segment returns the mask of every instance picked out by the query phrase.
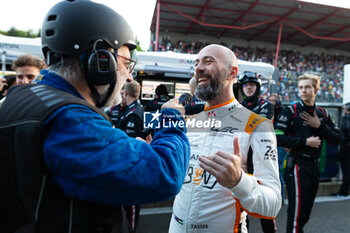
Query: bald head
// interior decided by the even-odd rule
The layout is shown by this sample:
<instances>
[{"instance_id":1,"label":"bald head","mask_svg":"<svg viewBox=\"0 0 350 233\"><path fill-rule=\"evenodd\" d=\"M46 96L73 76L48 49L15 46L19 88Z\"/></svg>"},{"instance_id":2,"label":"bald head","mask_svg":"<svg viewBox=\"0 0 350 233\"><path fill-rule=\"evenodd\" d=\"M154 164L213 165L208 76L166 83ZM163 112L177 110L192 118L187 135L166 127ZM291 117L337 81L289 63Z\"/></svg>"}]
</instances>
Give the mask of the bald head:
<instances>
[{"instance_id":1,"label":"bald head","mask_svg":"<svg viewBox=\"0 0 350 233\"><path fill-rule=\"evenodd\" d=\"M195 64L195 75L197 86L196 85L195 96L198 98L207 102L207 107L213 104L222 103L231 99L234 97L233 92L233 83L237 75L238 70L237 63L238 65L237 59L233 52L229 49L227 47L215 44L213 44L203 48L198 55Z\"/></svg>"},{"instance_id":2,"label":"bald head","mask_svg":"<svg viewBox=\"0 0 350 233\"><path fill-rule=\"evenodd\" d=\"M203 48L200 52L198 56L199 57L208 56L208 55L212 56L216 60L225 64L229 67L238 67L238 64L237 59L233 51L226 47L221 45L216 44L212 44Z\"/></svg>"}]
</instances>

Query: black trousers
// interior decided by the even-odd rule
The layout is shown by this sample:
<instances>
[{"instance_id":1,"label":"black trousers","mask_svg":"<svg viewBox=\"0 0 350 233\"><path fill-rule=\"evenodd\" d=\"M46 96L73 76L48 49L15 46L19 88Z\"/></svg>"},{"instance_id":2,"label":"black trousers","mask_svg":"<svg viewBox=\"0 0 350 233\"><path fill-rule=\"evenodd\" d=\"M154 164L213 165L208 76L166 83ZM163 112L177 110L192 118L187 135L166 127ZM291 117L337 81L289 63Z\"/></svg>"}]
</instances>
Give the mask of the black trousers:
<instances>
[{"instance_id":1,"label":"black trousers","mask_svg":"<svg viewBox=\"0 0 350 233\"><path fill-rule=\"evenodd\" d=\"M275 233L277 229L275 219L260 219L262 230L265 233Z\"/></svg>"},{"instance_id":2,"label":"black trousers","mask_svg":"<svg viewBox=\"0 0 350 233\"><path fill-rule=\"evenodd\" d=\"M287 169L286 180L286 185L288 193L287 228L287 233L303 233L303 228L309 219L313 205L317 192L319 184L320 177L320 173L318 160L308 160L306 161L297 161L291 166Z\"/></svg>"},{"instance_id":3,"label":"black trousers","mask_svg":"<svg viewBox=\"0 0 350 233\"><path fill-rule=\"evenodd\" d=\"M340 190L339 189L339 194L347 196L349 194L350 178L350 154L346 154L348 153L346 152L339 155L339 160L343 176L342 184ZM349 147L348 149L350 149Z\"/></svg>"}]
</instances>

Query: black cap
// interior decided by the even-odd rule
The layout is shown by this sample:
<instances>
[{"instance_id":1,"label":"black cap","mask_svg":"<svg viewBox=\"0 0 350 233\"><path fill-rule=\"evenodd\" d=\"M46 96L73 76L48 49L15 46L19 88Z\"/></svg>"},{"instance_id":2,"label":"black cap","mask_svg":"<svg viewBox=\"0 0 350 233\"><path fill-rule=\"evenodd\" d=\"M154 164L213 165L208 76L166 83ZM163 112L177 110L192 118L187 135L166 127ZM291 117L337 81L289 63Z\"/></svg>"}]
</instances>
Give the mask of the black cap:
<instances>
[{"instance_id":1,"label":"black cap","mask_svg":"<svg viewBox=\"0 0 350 233\"><path fill-rule=\"evenodd\" d=\"M89 0L65 0L54 5L49 11L45 17L42 27L41 35L42 43L42 48L45 58L48 50L59 55L79 55L87 51L90 47L92 42L100 39L107 43L111 48L118 49L124 45L128 46L130 50L135 49L136 45L133 33L129 25L122 16L121 16L112 9L102 4L96 3Z\"/></svg>"}]
</instances>

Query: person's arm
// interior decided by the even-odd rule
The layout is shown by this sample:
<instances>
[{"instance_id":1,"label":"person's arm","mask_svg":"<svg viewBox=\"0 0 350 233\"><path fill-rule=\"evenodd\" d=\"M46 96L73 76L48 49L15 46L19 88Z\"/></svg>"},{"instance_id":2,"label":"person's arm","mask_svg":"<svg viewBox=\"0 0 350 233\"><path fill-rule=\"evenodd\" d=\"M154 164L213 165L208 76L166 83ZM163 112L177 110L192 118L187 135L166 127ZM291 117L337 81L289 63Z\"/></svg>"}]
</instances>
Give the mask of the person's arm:
<instances>
[{"instance_id":1,"label":"person's arm","mask_svg":"<svg viewBox=\"0 0 350 233\"><path fill-rule=\"evenodd\" d=\"M262 108L259 114L260 115L270 120L274 120L275 111L274 107L271 103L267 102L265 102L262 106Z\"/></svg>"},{"instance_id":2,"label":"person's arm","mask_svg":"<svg viewBox=\"0 0 350 233\"><path fill-rule=\"evenodd\" d=\"M330 144L334 145L338 145L341 143L342 139L342 135L340 131L335 125L329 113L327 112L326 111L327 116L327 120L325 122L321 123L320 128L319 126L321 137L322 137Z\"/></svg>"},{"instance_id":3,"label":"person's arm","mask_svg":"<svg viewBox=\"0 0 350 233\"><path fill-rule=\"evenodd\" d=\"M301 113L301 116L304 121L304 123L308 125L308 126L317 130L317 135L323 138L329 143L334 145L338 145L341 141L342 136L340 132L336 127L330 116L327 111L322 109L320 114L324 115L325 113L326 115L323 119L325 120L321 123L320 119L317 114L315 110L313 114L314 115L311 115L305 112Z\"/></svg>"},{"instance_id":4,"label":"person's arm","mask_svg":"<svg viewBox=\"0 0 350 233\"><path fill-rule=\"evenodd\" d=\"M242 170L241 165L241 155L239 141L237 137L234 140L234 153L219 151L216 154L199 157L200 166L215 176L218 182L225 187L231 189L233 196L239 203L242 208L247 211L250 215L261 218L272 218L276 217L280 209L282 203L277 156L277 151L276 138L274 134L272 123L268 121L261 122L251 135L250 143L253 150L253 156L254 176L249 175Z\"/></svg>"},{"instance_id":5,"label":"person's arm","mask_svg":"<svg viewBox=\"0 0 350 233\"><path fill-rule=\"evenodd\" d=\"M263 218L271 218L276 217L280 209L282 201L281 198L281 189L279 177L277 149L277 145L272 123L268 121L264 121L259 124L256 129L252 132L250 142L253 153L252 157L254 170L253 176L247 174L243 171L241 179L237 186L232 188L233 196L238 199L242 207L252 216Z\"/></svg>"},{"instance_id":6,"label":"person's arm","mask_svg":"<svg viewBox=\"0 0 350 233\"><path fill-rule=\"evenodd\" d=\"M288 132L292 126L293 122L292 112L291 111L289 107L284 107L275 120L275 131L277 138L277 142L278 146L281 146L289 148L298 148L302 147L306 145L307 138L298 135L294 136L292 136L288 135Z\"/></svg>"},{"instance_id":7,"label":"person's arm","mask_svg":"<svg viewBox=\"0 0 350 233\"><path fill-rule=\"evenodd\" d=\"M188 164L190 151L189 143L185 134L186 129L178 127L174 128L166 128L158 130L151 144L129 137L119 129L112 128L110 123L84 106L72 106L60 108L50 119L52 124L51 129L44 145L44 155L48 168L51 172L53 180L63 189L65 194L81 200L88 200L102 203L120 205L139 204L164 201L172 198L180 191ZM177 110L166 109L161 112L165 115L179 115ZM172 120L178 122L183 119L178 116Z\"/></svg>"}]
</instances>

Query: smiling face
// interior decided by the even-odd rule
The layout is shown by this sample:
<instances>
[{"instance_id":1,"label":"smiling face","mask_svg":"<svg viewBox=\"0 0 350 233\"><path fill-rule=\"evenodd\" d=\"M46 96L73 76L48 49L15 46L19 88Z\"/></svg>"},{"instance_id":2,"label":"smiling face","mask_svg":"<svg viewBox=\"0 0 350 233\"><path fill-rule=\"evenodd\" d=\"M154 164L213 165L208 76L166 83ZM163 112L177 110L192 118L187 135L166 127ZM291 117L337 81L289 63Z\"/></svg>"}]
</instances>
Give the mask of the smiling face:
<instances>
[{"instance_id":1,"label":"smiling face","mask_svg":"<svg viewBox=\"0 0 350 233\"><path fill-rule=\"evenodd\" d=\"M211 101L219 97L224 90L227 85L226 79L229 75L231 71L229 62L227 60L224 49L222 47L215 45L211 45L213 46L208 46L201 50L196 60L195 67L196 88L195 92L195 96L205 101Z\"/></svg>"}]
</instances>

